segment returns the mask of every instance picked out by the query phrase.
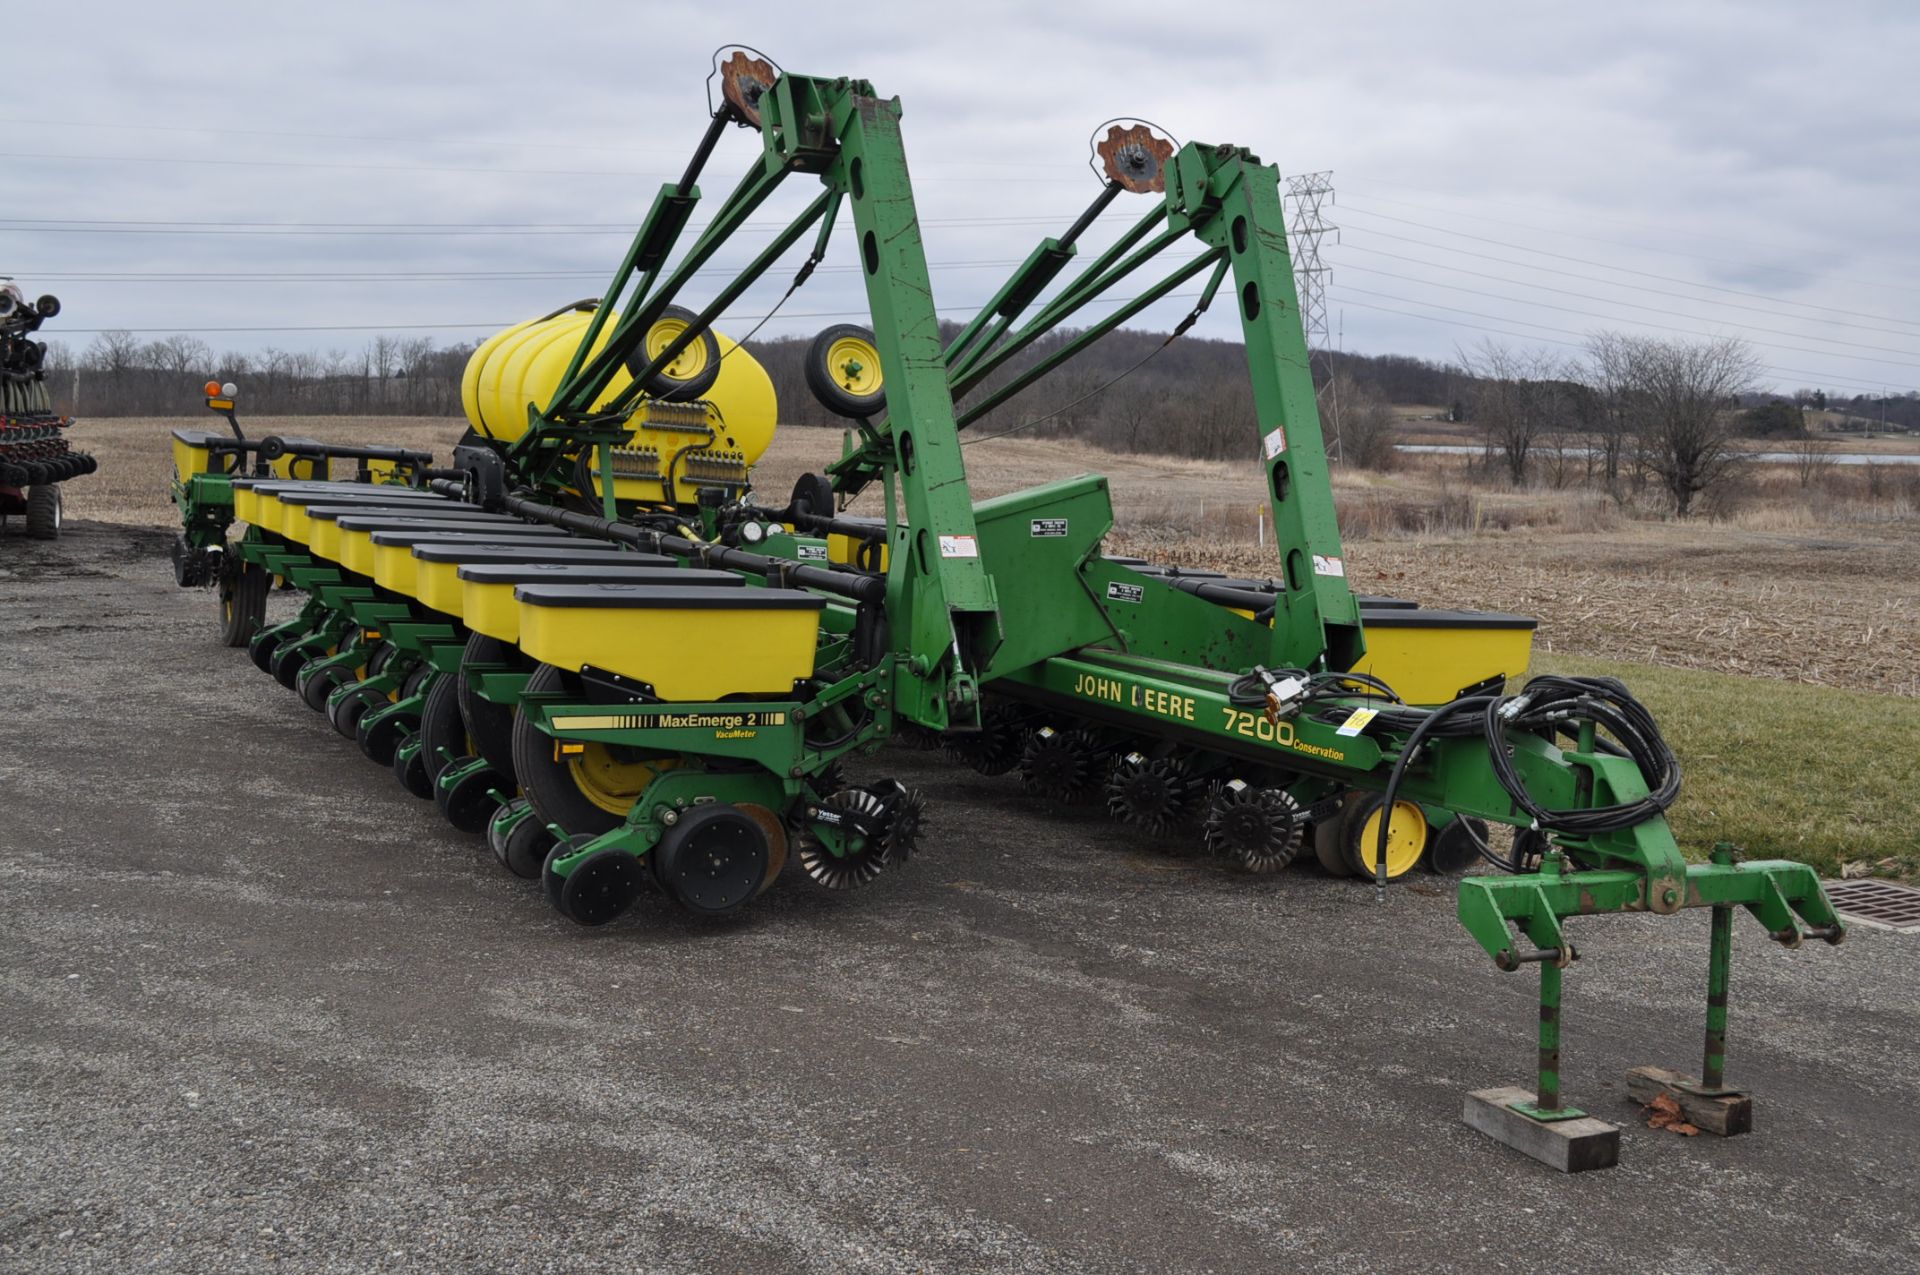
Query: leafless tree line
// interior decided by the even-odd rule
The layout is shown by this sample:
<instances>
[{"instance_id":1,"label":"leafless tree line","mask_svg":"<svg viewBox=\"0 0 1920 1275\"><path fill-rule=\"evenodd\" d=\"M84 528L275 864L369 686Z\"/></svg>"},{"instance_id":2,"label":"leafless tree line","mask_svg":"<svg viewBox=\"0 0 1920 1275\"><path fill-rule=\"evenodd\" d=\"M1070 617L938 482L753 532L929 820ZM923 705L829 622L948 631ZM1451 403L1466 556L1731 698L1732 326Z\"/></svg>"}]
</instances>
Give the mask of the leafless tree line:
<instances>
[{"instance_id":1,"label":"leafless tree line","mask_svg":"<svg viewBox=\"0 0 1920 1275\"><path fill-rule=\"evenodd\" d=\"M1740 462L1738 405L1760 376L1760 363L1746 343L1733 337L1691 342L1603 330L1589 336L1583 357L1570 358L1542 350L1520 350L1488 339L1460 354L1467 376L1467 416L1481 431L1487 458L1517 487L1541 473L1557 487L1578 478L1596 483L1620 499L1654 485L1665 494L1677 516L1688 516L1697 497L1727 477Z\"/></svg>"},{"instance_id":2,"label":"leafless tree line","mask_svg":"<svg viewBox=\"0 0 1920 1275\"><path fill-rule=\"evenodd\" d=\"M1513 483L1595 483L1622 500L1657 488L1681 517L1738 463L1736 404L1758 379L1758 360L1740 340L1687 341L1599 331L1576 358L1488 341L1460 352L1457 368L1386 356L1344 358L1331 380L1321 373L1322 416L1344 464L1384 470L1395 462L1398 422L1389 405L1393 386L1449 391L1448 409L1479 428L1487 463ZM248 412L278 415L460 415L459 381L473 343L439 346L431 337L375 336L357 350L219 353L191 334L147 342L119 330L100 334L76 357L57 344L50 351L49 381L58 407L90 416L192 414L207 379L237 382ZM974 424L972 433L1083 439L1112 450L1232 460L1250 454L1261 432L1239 343L1189 337L1169 345L1157 334L1121 330L1110 335ZM804 381L806 337L756 340L751 351L772 377L785 426L842 425L815 403ZM961 401L962 410L1077 335L1061 331L1042 339Z\"/></svg>"},{"instance_id":3,"label":"leafless tree line","mask_svg":"<svg viewBox=\"0 0 1920 1275\"><path fill-rule=\"evenodd\" d=\"M86 416L184 415L196 412L206 381L232 382L240 388L242 411L255 415L457 415L461 413L459 386L471 343L441 347L430 337L375 336L356 351L287 351L269 348L256 353L215 352L203 339L182 333L147 342L126 330L99 333L76 357L60 344L50 345L47 378L57 409Z\"/></svg>"}]
</instances>

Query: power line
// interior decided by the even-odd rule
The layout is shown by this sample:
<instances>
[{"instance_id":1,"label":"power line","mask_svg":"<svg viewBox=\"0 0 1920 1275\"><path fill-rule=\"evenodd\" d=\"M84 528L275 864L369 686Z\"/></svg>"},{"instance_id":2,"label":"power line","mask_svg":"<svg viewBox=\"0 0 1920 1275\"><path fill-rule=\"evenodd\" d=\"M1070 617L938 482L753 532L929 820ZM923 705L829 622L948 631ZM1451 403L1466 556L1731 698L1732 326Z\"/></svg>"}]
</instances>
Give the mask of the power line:
<instances>
[{"instance_id":1,"label":"power line","mask_svg":"<svg viewBox=\"0 0 1920 1275\"><path fill-rule=\"evenodd\" d=\"M1435 318L1343 297L1343 304L1400 315L1405 317L1510 336L1520 339L1580 349L1586 348L1584 340L1574 341L1558 340L1510 330ZM1435 309L1583 338L1588 334L1582 332L1415 299L1370 292L1366 294L1406 304ZM1771 365L1762 365L1762 370L1778 374L1806 378L1813 383L1844 383L1885 390L1887 382ZM1345 285L1340 285L1343 291L1352 291Z\"/></svg>"},{"instance_id":2,"label":"power line","mask_svg":"<svg viewBox=\"0 0 1920 1275\"><path fill-rule=\"evenodd\" d=\"M1699 337L1714 335L1636 319L1621 319L1585 310L1517 297L1365 267L1349 265L1347 269L1394 279L1518 304L1615 322L1629 322L1642 326ZM1587 297L1598 303L1645 310L1666 316L1690 319L1753 331L1836 344L1851 350L1866 350L1920 357L1920 352L1885 347L1871 346L1728 321L1722 321L1602 298ZM1768 345L1818 356L1833 356L1840 351L1814 351L1755 340L1755 345ZM1872 358L1866 355L1848 355L1865 361L1887 363L1895 366L1920 367L1920 363L1906 363ZM1567 294L1577 296L1586 294Z\"/></svg>"},{"instance_id":3,"label":"power line","mask_svg":"<svg viewBox=\"0 0 1920 1275\"><path fill-rule=\"evenodd\" d=\"M1832 314L1871 318L1886 322L1915 325L1920 321L1893 316L1827 306L1692 280L1561 254L1409 220L1366 211L1348 205L1346 211L1487 244L1620 273L1710 291L1745 297ZM1407 237L1380 230L1368 230L1369 234L1447 252L1545 271L1550 268Z\"/></svg>"},{"instance_id":4,"label":"power line","mask_svg":"<svg viewBox=\"0 0 1920 1275\"><path fill-rule=\"evenodd\" d=\"M431 138L276 130L240 129L200 126L114 123L108 122L10 118L0 120L0 125L7 125L270 138L287 138L365 143L462 147L477 146L492 149L580 150L617 154L686 156L686 147L627 147L551 140L521 141L481 138ZM973 161L971 167L1059 169L1060 165L1052 163L1005 161L993 162Z\"/></svg>"},{"instance_id":5,"label":"power line","mask_svg":"<svg viewBox=\"0 0 1920 1275\"><path fill-rule=\"evenodd\" d=\"M1769 308L1700 297L1563 270L1517 262L1505 262L1517 268L1595 283L1647 295L1660 296L1744 312L1779 315L1779 306ZM1455 273L1562 295L1581 297L1618 305L1631 304L1528 281L1468 269L1464 267L1343 242L1343 249L1444 270ZM1823 317L1820 322L1834 326L1907 337L1920 337L1920 333ZM1488 254L1465 254L1480 259L1502 261ZM1440 252L1459 252L1437 245L1429 245ZM1398 236L1386 236L1400 242L1418 242ZM1385 232L1370 231L1377 236Z\"/></svg>"},{"instance_id":6,"label":"power line","mask_svg":"<svg viewBox=\"0 0 1920 1275\"><path fill-rule=\"evenodd\" d=\"M68 282L121 283L222 283L391 282L400 283L466 281L531 281L585 278L606 280L608 272L604 267L560 270L373 270L236 272L216 271L141 272L33 270L30 277L37 283ZM1005 268L1020 264L1019 259L929 262L929 270ZM852 265L821 265L814 273L864 273L864 267ZM710 266L698 274L723 273L733 267Z\"/></svg>"},{"instance_id":7,"label":"power line","mask_svg":"<svg viewBox=\"0 0 1920 1275\"><path fill-rule=\"evenodd\" d=\"M531 224L520 226L508 223L459 225L450 223L441 228L419 230L389 227L381 223L272 223L8 224L10 219L0 219L0 233L169 235L237 238L286 236L291 237L523 237L589 235L632 237L637 227L632 223L575 226ZM970 226L1004 228L1065 225L1077 214L1065 214L1053 217L965 217L921 218L921 226ZM770 231L784 229L787 223L769 220L742 222L741 230ZM689 233L699 233L705 224L690 226Z\"/></svg>"},{"instance_id":8,"label":"power line","mask_svg":"<svg viewBox=\"0 0 1920 1275\"><path fill-rule=\"evenodd\" d=\"M516 321L481 323L465 322L419 324L295 325L256 325L221 327L60 328L62 334L95 335L107 332L125 331L135 334L249 333L266 332L340 332L452 329L504 329ZM872 317L867 309L857 311L784 313L785 319L859 319ZM935 308L937 314L974 316L985 303ZM1126 304L1138 298L1100 296L1087 301L1089 305ZM724 313L717 321L736 320L754 317L759 307L754 307L743 313ZM1169 293L1155 302L1198 298L1196 293Z\"/></svg>"},{"instance_id":9,"label":"power line","mask_svg":"<svg viewBox=\"0 0 1920 1275\"><path fill-rule=\"evenodd\" d=\"M1613 240L1554 227L1507 220L1430 204L1372 195L1374 201L1397 207L1410 208L1546 234L1686 257L1756 270L1824 277L1818 272L1709 256L1654 244ZM1680 235L1713 240L1720 243L1737 243L1777 251L1804 253L1805 247L1737 238L1718 233L1695 231L1598 213L1582 207L1574 210L1575 215L1651 230L1661 235ZM1448 193L1372 179L1360 179L1362 185L1377 184L1422 191L1443 198L1498 207L1530 207L1505 202L1455 196ZM1844 279L1870 288L1889 286L1875 281ZM1534 205L1530 211L1550 212Z\"/></svg>"},{"instance_id":10,"label":"power line","mask_svg":"<svg viewBox=\"0 0 1920 1275\"><path fill-rule=\"evenodd\" d=\"M118 155L16 152L0 152L3 159L82 163L189 165L225 167L307 169L401 173L433 173L611 178L625 180L649 179L668 180L677 174L628 170L560 170L468 165L376 164L361 162L226 158L222 157ZM1084 176L1064 176L1057 178L1027 178L1028 183L1084 185ZM916 177L917 183L956 183L975 184L975 179L964 177Z\"/></svg>"}]
</instances>

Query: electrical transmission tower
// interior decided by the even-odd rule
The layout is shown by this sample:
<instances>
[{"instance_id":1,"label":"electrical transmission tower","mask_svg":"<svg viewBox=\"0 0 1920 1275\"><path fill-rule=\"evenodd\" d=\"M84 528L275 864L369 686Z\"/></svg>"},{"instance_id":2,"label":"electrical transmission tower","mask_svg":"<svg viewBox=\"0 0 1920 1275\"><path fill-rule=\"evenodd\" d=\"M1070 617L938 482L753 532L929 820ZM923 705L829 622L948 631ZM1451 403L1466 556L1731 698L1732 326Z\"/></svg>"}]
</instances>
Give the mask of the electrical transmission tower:
<instances>
[{"instance_id":1,"label":"electrical transmission tower","mask_svg":"<svg viewBox=\"0 0 1920 1275\"><path fill-rule=\"evenodd\" d=\"M1311 357L1324 361L1324 378L1319 392L1329 399L1327 416L1332 427L1328 453L1338 459L1340 452L1339 404L1333 388L1332 346L1329 337L1326 297L1326 286L1331 269L1321 259L1322 238L1331 233L1335 243L1339 243L1338 227L1326 219L1323 209L1336 203L1331 170L1287 177L1286 202L1291 206L1288 232L1306 339Z\"/></svg>"}]
</instances>

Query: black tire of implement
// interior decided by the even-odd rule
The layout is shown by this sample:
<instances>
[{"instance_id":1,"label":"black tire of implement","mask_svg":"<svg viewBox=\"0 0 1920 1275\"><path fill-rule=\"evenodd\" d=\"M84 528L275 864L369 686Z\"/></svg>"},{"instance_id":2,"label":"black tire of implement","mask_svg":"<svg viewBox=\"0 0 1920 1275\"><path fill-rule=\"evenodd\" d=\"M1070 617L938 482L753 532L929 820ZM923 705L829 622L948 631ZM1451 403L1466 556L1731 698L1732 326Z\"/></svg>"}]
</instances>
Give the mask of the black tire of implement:
<instances>
[{"instance_id":1,"label":"black tire of implement","mask_svg":"<svg viewBox=\"0 0 1920 1275\"><path fill-rule=\"evenodd\" d=\"M353 678L351 672L336 666L314 673L295 685L304 703L312 710L323 714L327 711L329 698L334 690Z\"/></svg>"},{"instance_id":2,"label":"black tire of implement","mask_svg":"<svg viewBox=\"0 0 1920 1275\"><path fill-rule=\"evenodd\" d=\"M24 527L26 536L30 539L47 541L59 538L62 525L62 497L58 485L37 485L29 488L25 502Z\"/></svg>"},{"instance_id":3,"label":"black tire of implement","mask_svg":"<svg viewBox=\"0 0 1920 1275\"><path fill-rule=\"evenodd\" d=\"M504 863L510 873L520 878L532 880L540 878L547 853L556 842L551 833L540 821L536 815L520 820L505 838Z\"/></svg>"},{"instance_id":4,"label":"black tire of implement","mask_svg":"<svg viewBox=\"0 0 1920 1275\"><path fill-rule=\"evenodd\" d=\"M249 658L262 673L272 676L272 659L278 643L269 633L263 630L249 638L246 644L248 649Z\"/></svg>"},{"instance_id":5,"label":"black tire of implement","mask_svg":"<svg viewBox=\"0 0 1920 1275\"><path fill-rule=\"evenodd\" d=\"M1459 875L1475 864L1484 862L1477 845L1486 845L1490 830L1484 821L1462 815L1433 833L1421 865L1435 875Z\"/></svg>"},{"instance_id":6,"label":"black tire of implement","mask_svg":"<svg viewBox=\"0 0 1920 1275\"><path fill-rule=\"evenodd\" d=\"M369 723L370 713L363 713L354 728L354 738L364 755L376 764L392 766L398 748L412 732L409 724L402 716L394 715Z\"/></svg>"},{"instance_id":7,"label":"black tire of implement","mask_svg":"<svg viewBox=\"0 0 1920 1275\"><path fill-rule=\"evenodd\" d=\"M221 599L221 643L227 647L247 646L264 623L267 601L272 583L272 574L256 564L249 563L244 565L230 589L223 583Z\"/></svg>"},{"instance_id":8,"label":"black tire of implement","mask_svg":"<svg viewBox=\"0 0 1920 1275\"><path fill-rule=\"evenodd\" d=\"M464 721L460 714L457 696L456 675L442 675L434 681L426 696L418 732L422 742L421 758L430 787L425 795L430 796L441 772L450 763L440 752L444 749L456 759L468 755L468 742Z\"/></svg>"},{"instance_id":9,"label":"black tire of implement","mask_svg":"<svg viewBox=\"0 0 1920 1275\"><path fill-rule=\"evenodd\" d=\"M871 344L876 341L872 330L857 325L841 324L826 328L816 336L806 352L803 365L808 388L824 408L833 414L849 418L870 418L880 413L885 407L885 386L867 396L855 396L836 383L827 362L828 352L834 341L846 336L856 337Z\"/></svg>"},{"instance_id":10,"label":"black tire of implement","mask_svg":"<svg viewBox=\"0 0 1920 1275\"><path fill-rule=\"evenodd\" d=\"M468 638L462 659L462 673L457 678L457 700L467 732L477 753L512 784L515 771L513 761L513 723L517 714L512 706L497 704L480 695L464 672L464 666L470 663L509 664L525 665L526 661L515 644L475 633Z\"/></svg>"},{"instance_id":11,"label":"black tire of implement","mask_svg":"<svg viewBox=\"0 0 1920 1275\"><path fill-rule=\"evenodd\" d=\"M632 907L644 887L645 871L639 860L625 850L607 848L595 852L577 866L561 887L559 898L560 912L576 923L588 927L605 924L621 916Z\"/></svg>"},{"instance_id":12,"label":"black tire of implement","mask_svg":"<svg viewBox=\"0 0 1920 1275\"><path fill-rule=\"evenodd\" d=\"M534 725L529 715L517 714L513 723L512 748L514 771L521 788L542 824L557 824L572 837L595 837L622 825L623 818L600 807L581 793L572 778L567 764L554 758L554 739ZM526 693L568 693L567 677L558 668L542 664L534 671L526 687Z\"/></svg>"},{"instance_id":13,"label":"black tire of implement","mask_svg":"<svg viewBox=\"0 0 1920 1275\"><path fill-rule=\"evenodd\" d=\"M832 517L835 512L835 497L831 482L822 474L809 472L804 474L797 480L790 497L790 510L797 514L807 514L820 517Z\"/></svg>"},{"instance_id":14,"label":"black tire of implement","mask_svg":"<svg viewBox=\"0 0 1920 1275\"><path fill-rule=\"evenodd\" d=\"M1365 826L1373 811L1385 808L1384 794L1372 794L1344 813L1340 833L1341 852L1352 875L1367 880L1374 880L1376 873L1377 833L1371 836L1365 835ZM1389 883L1408 876L1425 861L1433 840L1433 831L1429 826L1427 843L1422 847L1420 861L1395 878L1389 878Z\"/></svg>"},{"instance_id":15,"label":"black tire of implement","mask_svg":"<svg viewBox=\"0 0 1920 1275\"><path fill-rule=\"evenodd\" d=\"M436 781L433 792L436 805L449 824L459 831L469 833L483 833L497 804L490 794L502 786L503 778L489 767L467 772L452 786Z\"/></svg>"},{"instance_id":16,"label":"black tire of implement","mask_svg":"<svg viewBox=\"0 0 1920 1275\"><path fill-rule=\"evenodd\" d=\"M430 800L432 796L431 780L427 776L422 756L418 751L410 755L397 746L390 765L400 786L411 795L422 800ZM402 745L407 741L403 738Z\"/></svg>"},{"instance_id":17,"label":"black tire of implement","mask_svg":"<svg viewBox=\"0 0 1920 1275\"><path fill-rule=\"evenodd\" d=\"M327 714L329 722L337 732L347 739L358 742L359 736L358 726L361 719L376 708L388 702L386 695L374 689L362 687L351 691L327 705Z\"/></svg>"},{"instance_id":18,"label":"black tire of implement","mask_svg":"<svg viewBox=\"0 0 1920 1275\"><path fill-rule=\"evenodd\" d=\"M299 671L310 658L308 652L295 640L281 645L274 653L271 668L272 675L288 690L295 690Z\"/></svg>"},{"instance_id":19,"label":"black tire of implement","mask_svg":"<svg viewBox=\"0 0 1920 1275\"><path fill-rule=\"evenodd\" d=\"M677 402L689 402L702 398L718 379L722 355L717 340L710 328L701 333L695 342L705 347L707 357L701 371L686 381L673 379L662 370L650 377L642 386L650 396ZM691 325L699 317L692 311L680 306L668 306L660 318L677 318ZM644 353L644 343L628 360L629 373L638 374L652 360Z\"/></svg>"}]
</instances>

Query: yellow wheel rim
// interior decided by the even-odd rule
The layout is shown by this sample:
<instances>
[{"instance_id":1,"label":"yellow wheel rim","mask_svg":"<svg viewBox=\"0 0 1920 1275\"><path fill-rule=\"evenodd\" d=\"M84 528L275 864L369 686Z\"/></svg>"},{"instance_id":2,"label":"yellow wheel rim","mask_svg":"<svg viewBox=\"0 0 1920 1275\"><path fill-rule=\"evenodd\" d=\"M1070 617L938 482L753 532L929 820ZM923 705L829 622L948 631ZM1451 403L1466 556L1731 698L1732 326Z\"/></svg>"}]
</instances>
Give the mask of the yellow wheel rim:
<instances>
[{"instance_id":1,"label":"yellow wheel rim","mask_svg":"<svg viewBox=\"0 0 1920 1275\"><path fill-rule=\"evenodd\" d=\"M1408 801L1395 801L1393 817L1388 829L1386 872L1388 879L1397 878L1417 865L1425 848L1428 837L1428 823L1418 804ZM1361 831L1359 842L1360 855L1365 875L1373 876L1378 853L1378 840L1383 809L1375 809L1368 817Z\"/></svg>"},{"instance_id":2,"label":"yellow wheel rim","mask_svg":"<svg viewBox=\"0 0 1920 1275\"><path fill-rule=\"evenodd\" d=\"M702 373L708 364L708 349L705 340L695 339L662 369L664 376L677 381L689 381ZM645 351L649 362L656 358L685 333L691 326L684 320L670 317L661 319L648 332L645 344Z\"/></svg>"},{"instance_id":3,"label":"yellow wheel rim","mask_svg":"<svg viewBox=\"0 0 1920 1275\"><path fill-rule=\"evenodd\" d=\"M622 815L631 809L640 794L661 771L672 768L673 762L658 759L640 760L622 760L604 744L589 741L581 752L567 755L568 772L579 792L596 806L610 813Z\"/></svg>"},{"instance_id":4,"label":"yellow wheel rim","mask_svg":"<svg viewBox=\"0 0 1920 1275\"><path fill-rule=\"evenodd\" d=\"M830 344L827 354L827 368L832 381L852 395L865 398L879 391L883 382L878 351L871 343L859 338L849 336L839 338Z\"/></svg>"}]
</instances>

